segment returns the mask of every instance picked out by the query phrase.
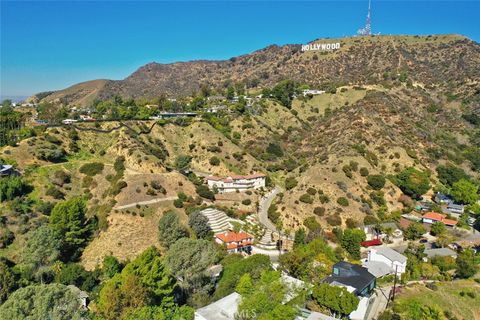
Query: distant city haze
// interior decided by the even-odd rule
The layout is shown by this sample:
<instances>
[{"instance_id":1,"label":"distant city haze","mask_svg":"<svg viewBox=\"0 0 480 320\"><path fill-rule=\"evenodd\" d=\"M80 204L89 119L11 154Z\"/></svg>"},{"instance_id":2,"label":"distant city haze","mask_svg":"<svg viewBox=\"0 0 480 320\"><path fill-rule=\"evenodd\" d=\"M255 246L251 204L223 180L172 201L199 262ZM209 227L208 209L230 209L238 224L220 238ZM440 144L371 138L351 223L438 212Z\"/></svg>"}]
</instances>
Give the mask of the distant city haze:
<instances>
[{"instance_id":1,"label":"distant city haze","mask_svg":"<svg viewBox=\"0 0 480 320\"><path fill-rule=\"evenodd\" d=\"M260 3L218 2L184 2L174 3L152 2L26 2L1 1L1 20L0 93L2 99L9 98L18 99L38 92L61 89L82 81L97 79L123 79L142 65L153 61L163 63L200 59L225 59L250 52L272 44L305 44L318 38L351 36L364 26L369 1L333 2L264 2ZM480 1L423 1L372 1L372 34L462 34L476 41L480 40L480 24L478 18Z\"/></svg>"}]
</instances>

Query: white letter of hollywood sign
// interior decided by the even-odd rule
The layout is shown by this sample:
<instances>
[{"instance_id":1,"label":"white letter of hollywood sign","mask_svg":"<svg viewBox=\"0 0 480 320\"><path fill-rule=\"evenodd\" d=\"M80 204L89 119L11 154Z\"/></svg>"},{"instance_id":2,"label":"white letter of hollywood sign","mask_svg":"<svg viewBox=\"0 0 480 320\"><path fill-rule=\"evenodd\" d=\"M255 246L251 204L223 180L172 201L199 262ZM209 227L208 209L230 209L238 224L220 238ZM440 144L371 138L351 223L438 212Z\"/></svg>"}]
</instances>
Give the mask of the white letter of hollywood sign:
<instances>
[{"instance_id":1,"label":"white letter of hollywood sign","mask_svg":"<svg viewBox=\"0 0 480 320\"><path fill-rule=\"evenodd\" d=\"M323 50L321 51L330 50L335 50L340 49L340 43L330 43L326 44L312 44L302 45L302 49L301 50L305 52L306 51L318 51Z\"/></svg>"}]
</instances>

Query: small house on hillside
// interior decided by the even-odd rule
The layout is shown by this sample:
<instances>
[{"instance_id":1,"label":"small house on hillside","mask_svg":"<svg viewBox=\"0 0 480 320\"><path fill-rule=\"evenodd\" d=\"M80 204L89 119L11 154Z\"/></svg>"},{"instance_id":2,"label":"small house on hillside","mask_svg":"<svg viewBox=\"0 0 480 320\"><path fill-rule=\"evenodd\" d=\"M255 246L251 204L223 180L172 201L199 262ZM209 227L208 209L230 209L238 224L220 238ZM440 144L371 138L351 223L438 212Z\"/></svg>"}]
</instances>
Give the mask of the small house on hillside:
<instances>
[{"instance_id":1,"label":"small house on hillside","mask_svg":"<svg viewBox=\"0 0 480 320\"><path fill-rule=\"evenodd\" d=\"M446 204L453 203L453 201L449 196L444 194L440 192L438 192L435 194L434 201L438 204Z\"/></svg>"},{"instance_id":2,"label":"small house on hillside","mask_svg":"<svg viewBox=\"0 0 480 320\"><path fill-rule=\"evenodd\" d=\"M72 119L65 119L61 121L63 122L62 123L66 125L71 125L77 122L78 122L78 120Z\"/></svg>"},{"instance_id":3,"label":"small house on hillside","mask_svg":"<svg viewBox=\"0 0 480 320\"><path fill-rule=\"evenodd\" d=\"M219 233L215 235L215 241L220 244L225 244L228 253L238 253L245 252L249 254L251 253L252 249L253 240L253 236L252 236L245 232L240 232L226 231L228 232Z\"/></svg>"},{"instance_id":4,"label":"small house on hillside","mask_svg":"<svg viewBox=\"0 0 480 320\"><path fill-rule=\"evenodd\" d=\"M392 222L386 222L388 223L383 223L376 225L367 225L363 226L363 230L366 235L366 241L377 239L382 239L382 240L390 234L395 237L402 237L403 233L396 223ZM372 245L377 245L376 243Z\"/></svg>"},{"instance_id":5,"label":"small house on hillside","mask_svg":"<svg viewBox=\"0 0 480 320\"><path fill-rule=\"evenodd\" d=\"M331 285L342 286L346 287L348 291L358 296L363 296L367 297L371 295L376 285L376 277L369 272L368 269L361 266L344 261L340 261L333 266L331 275L322 280L327 283Z\"/></svg>"},{"instance_id":6,"label":"small house on hillside","mask_svg":"<svg viewBox=\"0 0 480 320\"><path fill-rule=\"evenodd\" d=\"M367 268L369 272L378 278L388 274L401 274L406 273L407 257L392 249L388 247L383 246L369 249L368 254L367 260L364 262L363 266Z\"/></svg>"},{"instance_id":7,"label":"small house on hillside","mask_svg":"<svg viewBox=\"0 0 480 320\"><path fill-rule=\"evenodd\" d=\"M441 222L446 225L444 226L450 227L454 227L457 225L458 221L450 219L447 218L447 215L438 213L436 212L429 212L422 216L422 222L426 224L432 224L435 222Z\"/></svg>"},{"instance_id":8,"label":"small house on hillside","mask_svg":"<svg viewBox=\"0 0 480 320\"><path fill-rule=\"evenodd\" d=\"M81 306L83 309L87 309L87 307L89 303L89 298L88 294L84 291L83 291L74 285L70 285L66 286L71 290L71 292L77 296Z\"/></svg>"},{"instance_id":9,"label":"small house on hillside","mask_svg":"<svg viewBox=\"0 0 480 320\"><path fill-rule=\"evenodd\" d=\"M415 209L418 211L431 211L434 204L428 201L418 201Z\"/></svg>"},{"instance_id":10,"label":"small house on hillside","mask_svg":"<svg viewBox=\"0 0 480 320\"><path fill-rule=\"evenodd\" d=\"M4 176L8 176L14 173L14 169L12 165L6 165L0 164L0 177Z\"/></svg>"},{"instance_id":11,"label":"small house on hillside","mask_svg":"<svg viewBox=\"0 0 480 320\"><path fill-rule=\"evenodd\" d=\"M80 119L83 121L96 121L96 119L89 115L82 115L84 114L80 115Z\"/></svg>"},{"instance_id":12,"label":"small house on hillside","mask_svg":"<svg viewBox=\"0 0 480 320\"><path fill-rule=\"evenodd\" d=\"M219 193L229 192L242 191L249 189L256 189L260 188L265 187L266 183L266 175L261 173L258 173L250 175L233 175L226 177L209 176L205 178L206 181L210 189L217 189Z\"/></svg>"},{"instance_id":13,"label":"small house on hillside","mask_svg":"<svg viewBox=\"0 0 480 320\"><path fill-rule=\"evenodd\" d=\"M465 207L464 205L452 203L449 203L446 208L442 208L442 212L446 214L449 214L457 218L464 213Z\"/></svg>"},{"instance_id":14,"label":"small house on hillside","mask_svg":"<svg viewBox=\"0 0 480 320\"><path fill-rule=\"evenodd\" d=\"M238 307L241 301L241 296L235 292L195 311L194 320L234 320L236 314L238 310Z\"/></svg>"},{"instance_id":15,"label":"small house on hillside","mask_svg":"<svg viewBox=\"0 0 480 320\"><path fill-rule=\"evenodd\" d=\"M313 95L311 96L323 94L325 93L325 91L313 89L306 89L304 90L303 91L303 96L304 96Z\"/></svg>"}]
</instances>

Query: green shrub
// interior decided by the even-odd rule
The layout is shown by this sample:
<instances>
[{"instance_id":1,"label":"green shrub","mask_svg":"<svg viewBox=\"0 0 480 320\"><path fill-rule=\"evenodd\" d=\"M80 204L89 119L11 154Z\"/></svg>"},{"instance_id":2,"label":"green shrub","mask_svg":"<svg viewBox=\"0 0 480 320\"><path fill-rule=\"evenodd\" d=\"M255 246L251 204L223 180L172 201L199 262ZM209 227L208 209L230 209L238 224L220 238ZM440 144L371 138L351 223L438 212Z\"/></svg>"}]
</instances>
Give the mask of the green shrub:
<instances>
[{"instance_id":1,"label":"green shrub","mask_svg":"<svg viewBox=\"0 0 480 320\"><path fill-rule=\"evenodd\" d=\"M266 149L266 151L267 153L275 155L277 157L281 157L285 154L284 153L281 147L281 146L275 143L269 143L269 144Z\"/></svg>"},{"instance_id":2,"label":"green shrub","mask_svg":"<svg viewBox=\"0 0 480 320\"><path fill-rule=\"evenodd\" d=\"M220 164L220 159L218 157L214 156L212 157L211 157L209 161L210 165L217 166Z\"/></svg>"},{"instance_id":3,"label":"green shrub","mask_svg":"<svg viewBox=\"0 0 480 320\"><path fill-rule=\"evenodd\" d=\"M323 204L328 203L330 200L328 196L324 194L320 194L319 197L320 202Z\"/></svg>"},{"instance_id":4,"label":"green shrub","mask_svg":"<svg viewBox=\"0 0 480 320\"><path fill-rule=\"evenodd\" d=\"M242 199L242 204L245 205L250 205L251 204L251 200L249 199L244 199L243 201Z\"/></svg>"},{"instance_id":5,"label":"green shrub","mask_svg":"<svg viewBox=\"0 0 480 320\"><path fill-rule=\"evenodd\" d=\"M375 217L371 215L366 215L364 218L364 225L373 225L379 222L379 220Z\"/></svg>"},{"instance_id":6,"label":"green shrub","mask_svg":"<svg viewBox=\"0 0 480 320\"><path fill-rule=\"evenodd\" d=\"M346 220L346 224L348 228L352 229L357 227L358 225L357 221L353 220L355 219L349 218Z\"/></svg>"},{"instance_id":7,"label":"green shrub","mask_svg":"<svg viewBox=\"0 0 480 320\"><path fill-rule=\"evenodd\" d=\"M386 201L384 197L384 192L380 191L373 191L370 193L370 197L378 206L382 206L386 205Z\"/></svg>"},{"instance_id":8,"label":"green shrub","mask_svg":"<svg viewBox=\"0 0 480 320\"><path fill-rule=\"evenodd\" d=\"M65 195L60 190L53 186L50 186L46 191L46 195L49 196L53 197L55 199L64 199L65 197Z\"/></svg>"},{"instance_id":9,"label":"green shrub","mask_svg":"<svg viewBox=\"0 0 480 320\"><path fill-rule=\"evenodd\" d=\"M196 187L196 191L199 196L203 198L211 200L215 200L215 194L205 185L199 185L197 186Z\"/></svg>"},{"instance_id":10,"label":"green shrub","mask_svg":"<svg viewBox=\"0 0 480 320\"><path fill-rule=\"evenodd\" d=\"M325 208L323 207L315 207L314 210L314 214L319 216L323 216L325 213Z\"/></svg>"},{"instance_id":11,"label":"green shrub","mask_svg":"<svg viewBox=\"0 0 480 320\"><path fill-rule=\"evenodd\" d=\"M358 162L351 160L349 164L350 168L353 172L356 172L358 169Z\"/></svg>"},{"instance_id":12,"label":"green shrub","mask_svg":"<svg viewBox=\"0 0 480 320\"><path fill-rule=\"evenodd\" d=\"M93 163L88 163L81 166L79 170L82 173L88 176L94 176L102 172L104 168L104 164L103 163L95 162L91 162Z\"/></svg>"},{"instance_id":13,"label":"green shrub","mask_svg":"<svg viewBox=\"0 0 480 320\"><path fill-rule=\"evenodd\" d=\"M56 163L65 161L66 152L63 148L47 149L40 148L35 151L35 154L38 159L42 160Z\"/></svg>"},{"instance_id":14,"label":"green shrub","mask_svg":"<svg viewBox=\"0 0 480 320\"><path fill-rule=\"evenodd\" d=\"M59 145L63 142L61 140L54 136L53 135L45 134L45 140L53 144Z\"/></svg>"},{"instance_id":15,"label":"green shrub","mask_svg":"<svg viewBox=\"0 0 480 320\"><path fill-rule=\"evenodd\" d=\"M111 191L112 195L118 195L120 193L123 188L127 187L127 183L124 181L119 181L113 186Z\"/></svg>"},{"instance_id":16,"label":"green shrub","mask_svg":"<svg viewBox=\"0 0 480 320\"><path fill-rule=\"evenodd\" d=\"M290 190L294 188L298 185L298 181L295 178L291 177L287 177L285 181L285 188L288 190Z\"/></svg>"},{"instance_id":17,"label":"green shrub","mask_svg":"<svg viewBox=\"0 0 480 320\"><path fill-rule=\"evenodd\" d=\"M15 198L20 196L25 195L31 191L31 186L24 182L22 178L17 176L10 176L8 177L0 178L0 202L11 200Z\"/></svg>"},{"instance_id":18,"label":"green shrub","mask_svg":"<svg viewBox=\"0 0 480 320\"><path fill-rule=\"evenodd\" d=\"M125 169L124 163L125 161L125 157L121 156L117 157L114 163L114 169L117 173L122 172L122 174Z\"/></svg>"},{"instance_id":19,"label":"green shrub","mask_svg":"<svg viewBox=\"0 0 480 320\"><path fill-rule=\"evenodd\" d=\"M367 168L366 167L362 167L361 169L360 167L360 174L363 178L364 177L369 175L369 172Z\"/></svg>"},{"instance_id":20,"label":"green shrub","mask_svg":"<svg viewBox=\"0 0 480 320\"><path fill-rule=\"evenodd\" d=\"M340 226L342 224L342 220L340 216L338 215L331 215L326 218L327 223L332 226Z\"/></svg>"},{"instance_id":21,"label":"green shrub","mask_svg":"<svg viewBox=\"0 0 480 320\"><path fill-rule=\"evenodd\" d=\"M183 208L184 205L182 200L178 198L179 199L175 199L173 203L176 208Z\"/></svg>"},{"instance_id":22,"label":"green shrub","mask_svg":"<svg viewBox=\"0 0 480 320\"><path fill-rule=\"evenodd\" d=\"M302 195L301 195L299 199L302 202L306 203L311 204L313 203L313 199L311 195L307 193L306 193Z\"/></svg>"},{"instance_id":23,"label":"green shrub","mask_svg":"<svg viewBox=\"0 0 480 320\"><path fill-rule=\"evenodd\" d=\"M347 198L343 197L339 197L337 200L337 203L344 207L349 206L349 202Z\"/></svg>"},{"instance_id":24,"label":"green shrub","mask_svg":"<svg viewBox=\"0 0 480 320\"><path fill-rule=\"evenodd\" d=\"M268 209L267 214L268 214L268 218L275 224L277 223L279 218L280 218L280 214L277 210L277 207L273 202Z\"/></svg>"},{"instance_id":25,"label":"green shrub","mask_svg":"<svg viewBox=\"0 0 480 320\"><path fill-rule=\"evenodd\" d=\"M315 217L309 217L305 219L303 223L304 225L308 230L313 231L321 230L321 228L320 224L316 221Z\"/></svg>"},{"instance_id":26,"label":"green shrub","mask_svg":"<svg viewBox=\"0 0 480 320\"><path fill-rule=\"evenodd\" d=\"M65 184L70 183L71 177L69 173L64 171L65 170L59 170L55 172L53 176L52 183L56 185L61 187L62 186Z\"/></svg>"},{"instance_id":27,"label":"green shrub","mask_svg":"<svg viewBox=\"0 0 480 320\"><path fill-rule=\"evenodd\" d=\"M382 189L384 186L386 182L385 177L382 175L369 175L367 178L367 182L373 189L378 190Z\"/></svg>"}]
</instances>

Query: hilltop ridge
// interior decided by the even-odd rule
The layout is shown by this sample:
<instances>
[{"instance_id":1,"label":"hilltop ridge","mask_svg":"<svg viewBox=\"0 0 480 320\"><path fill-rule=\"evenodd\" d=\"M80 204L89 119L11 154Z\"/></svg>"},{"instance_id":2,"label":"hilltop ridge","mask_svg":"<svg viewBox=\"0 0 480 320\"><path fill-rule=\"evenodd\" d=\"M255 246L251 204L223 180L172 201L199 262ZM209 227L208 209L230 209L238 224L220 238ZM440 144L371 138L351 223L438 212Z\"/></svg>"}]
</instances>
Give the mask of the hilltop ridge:
<instances>
[{"instance_id":1,"label":"hilltop ridge","mask_svg":"<svg viewBox=\"0 0 480 320\"><path fill-rule=\"evenodd\" d=\"M244 82L248 88L269 86L287 78L314 86L329 82L346 85L357 85L372 84L382 80L389 73L404 73L411 74L411 80L423 86L456 87L468 93L474 93L474 86L479 80L480 44L460 35L433 35L431 36L380 36L318 39L308 43L340 42L341 46L339 50L301 52L301 44L271 45L247 54L225 60L200 60L164 64L152 62L142 66L123 80L98 80L88 81L54 92L34 95L29 101L39 101L60 102L73 105L87 105L96 100L104 100L118 95L124 98L151 98L165 94L174 98L189 95L203 87L224 88L233 83Z\"/></svg>"}]
</instances>

